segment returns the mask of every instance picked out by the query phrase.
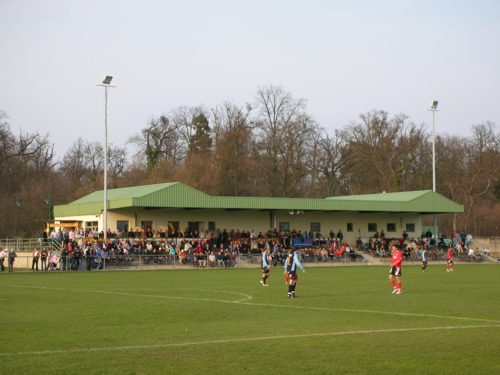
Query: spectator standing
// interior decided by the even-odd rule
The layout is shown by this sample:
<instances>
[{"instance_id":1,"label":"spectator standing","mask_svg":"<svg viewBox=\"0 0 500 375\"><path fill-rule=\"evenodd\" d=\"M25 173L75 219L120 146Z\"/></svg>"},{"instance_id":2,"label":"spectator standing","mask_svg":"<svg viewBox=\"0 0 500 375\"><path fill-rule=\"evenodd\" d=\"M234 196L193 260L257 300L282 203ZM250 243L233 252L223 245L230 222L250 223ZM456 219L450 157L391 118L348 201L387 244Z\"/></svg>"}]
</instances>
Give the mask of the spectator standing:
<instances>
[{"instance_id":1,"label":"spectator standing","mask_svg":"<svg viewBox=\"0 0 500 375\"><path fill-rule=\"evenodd\" d=\"M343 241L344 236L342 231L340 228L337 234L337 238L341 244Z\"/></svg>"},{"instance_id":2,"label":"spectator standing","mask_svg":"<svg viewBox=\"0 0 500 375\"><path fill-rule=\"evenodd\" d=\"M451 241L452 241L452 245L453 247L456 246L457 242L456 237L456 232L453 230L450 235Z\"/></svg>"},{"instance_id":3,"label":"spectator standing","mask_svg":"<svg viewBox=\"0 0 500 375\"><path fill-rule=\"evenodd\" d=\"M37 273L39 271L38 266L40 254L39 250L36 247L32 255L33 256L32 261L32 271L34 272L36 268Z\"/></svg>"},{"instance_id":4,"label":"spectator standing","mask_svg":"<svg viewBox=\"0 0 500 375\"><path fill-rule=\"evenodd\" d=\"M60 258L61 264L61 270L65 271L68 270L68 261L69 253L67 249L68 248L63 248L61 252L61 260Z\"/></svg>"},{"instance_id":5,"label":"spectator standing","mask_svg":"<svg viewBox=\"0 0 500 375\"><path fill-rule=\"evenodd\" d=\"M54 252L51 252L48 258L48 269L55 271L57 267L57 258Z\"/></svg>"},{"instance_id":6,"label":"spectator standing","mask_svg":"<svg viewBox=\"0 0 500 375\"><path fill-rule=\"evenodd\" d=\"M13 248L9 251L8 258L8 272L13 272L13 268L15 260L15 259L17 256L17 254L14 248Z\"/></svg>"},{"instance_id":7,"label":"spectator standing","mask_svg":"<svg viewBox=\"0 0 500 375\"><path fill-rule=\"evenodd\" d=\"M5 270L4 261L7 254L5 250L1 248L0 249L0 266L1 272L4 272Z\"/></svg>"},{"instance_id":8,"label":"spectator standing","mask_svg":"<svg viewBox=\"0 0 500 375\"><path fill-rule=\"evenodd\" d=\"M87 246L85 250L86 268L87 271L91 271L95 256L94 250L89 246Z\"/></svg>"},{"instance_id":9,"label":"spectator standing","mask_svg":"<svg viewBox=\"0 0 500 375\"><path fill-rule=\"evenodd\" d=\"M465 243L466 247L470 249L471 247L473 238L471 233L468 233L465 238Z\"/></svg>"},{"instance_id":10,"label":"spectator standing","mask_svg":"<svg viewBox=\"0 0 500 375\"><path fill-rule=\"evenodd\" d=\"M329 236L330 241L333 241L334 239L335 234L334 233L332 229L330 229Z\"/></svg>"},{"instance_id":11,"label":"spectator standing","mask_svg":"<svg viewBox=\"0 0 500 375\"><path fill-rule=\"evenodd\" d=\"M392 255L391 268L389 274L389 278L391 283L393 287L393 294L398 294L398 295L402 293L402 284L401 280L402 272L402 261L403 255L401 251L400 246L392 243L391 250ZM396 280L393 280L395 276Z\"/></svg>"},{"instance_id":12,"label":"spectator standing","mask_svg":"<svg viewBox=\"0 0 500 375\"><path fill-rule=\"evenodd\" d=\"M464 231L463 230L459 232L460 236L460 242L465 245L466 237L466 235Z\"/></svg>"},{"instance_id":13,"label":"spectator standing","mask_svg":"<svg viewBox=\"0 0 500 375\"><path fill-rule=\"evenodd\" d=\"M47 271L47 257L48 253L46 248L43 248L41 252L41 271Z\"/></svg>"}]
</instances>

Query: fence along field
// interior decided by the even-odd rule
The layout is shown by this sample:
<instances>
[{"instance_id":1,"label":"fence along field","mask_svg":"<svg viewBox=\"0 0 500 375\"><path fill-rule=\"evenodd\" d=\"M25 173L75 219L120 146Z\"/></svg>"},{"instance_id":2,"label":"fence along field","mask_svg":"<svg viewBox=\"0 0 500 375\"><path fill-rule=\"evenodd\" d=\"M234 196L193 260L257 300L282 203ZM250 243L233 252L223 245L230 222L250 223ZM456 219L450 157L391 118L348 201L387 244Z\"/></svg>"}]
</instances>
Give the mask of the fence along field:
<instances>
[{"instance_id":1,"label":"fence along field","mask_svg":"<svg viewBox=\"0 0 500 375\"><path fill-rule=\"evenodd\" d=\"M196 374L217 373L274 374L305 373L385 374L394 371L413 373L466 374L498 374L500 290L500 268L494 264L459 264L454 273L447 273L442 265L431 265L425 274L416 266L406 266L403 272L404 294L392 296L386 266L374 266L307 268L306 275L301 274L296 299L288 300L281 268L273 268L267 288L260 287L260 269L216 269L206 272L190 269L169 271L51 272L46 273L18 272L1 274L2 328L2 345L0 352L3 373L62 373L116 374L131 373L162 374L179 373Z\"/></svg>"}]
</instances>

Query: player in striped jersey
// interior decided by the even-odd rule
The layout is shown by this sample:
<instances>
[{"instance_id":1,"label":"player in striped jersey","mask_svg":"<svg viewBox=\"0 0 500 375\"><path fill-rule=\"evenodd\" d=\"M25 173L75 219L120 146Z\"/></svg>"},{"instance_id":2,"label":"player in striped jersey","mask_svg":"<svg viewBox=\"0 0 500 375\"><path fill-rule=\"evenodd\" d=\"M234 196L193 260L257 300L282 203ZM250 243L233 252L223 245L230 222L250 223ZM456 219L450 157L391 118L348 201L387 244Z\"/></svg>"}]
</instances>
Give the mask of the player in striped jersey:
<instances>
[{"instance_id":1,"label":"player in striped jersey","mask_svg":"<svg viewBox=\"0 0 500 375\"><path fill-rule=\"evenodd\" d=\"M262 280L261 278L260 283L260 284L267 287L269 286L266 281L269 276L270 272L270 266L271 268L270 261L269 250L267 246L263 249L261 256Z\"/></svg>"},{"instance_id":2,"label":"player in striped jersey","mask_svg":"<svg viewBox=\"0 0 500 375\"><path fill-rule=\"evenodd\" d=\"M284 266L285 272L285 277L288 287L288 298L295 298L295 292L296 286L298 282L298 277L296 271L297 267L301 269L304 273L306 272L300 261L298 253L294 248L289 253L285 261Z\"/></svg>"}]
</instances>

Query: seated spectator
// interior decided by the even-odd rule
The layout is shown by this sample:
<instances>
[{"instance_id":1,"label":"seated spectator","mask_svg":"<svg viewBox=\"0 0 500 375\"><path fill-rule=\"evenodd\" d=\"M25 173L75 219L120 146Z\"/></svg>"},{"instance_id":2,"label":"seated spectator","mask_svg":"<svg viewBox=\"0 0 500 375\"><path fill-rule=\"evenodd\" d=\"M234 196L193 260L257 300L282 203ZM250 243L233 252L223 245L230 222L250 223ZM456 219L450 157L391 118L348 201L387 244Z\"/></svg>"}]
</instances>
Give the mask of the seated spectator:
<instances>
[{"instance_id":1,"label":"seated spectator","mask_svg":"<svg viewBox=\"0 0 500 375\"><path fill-rule=\"evenodd\" d=\"M488 246L484 246L483 250L483 254L486 256L489 256L490 252L490 250Z\"/></svg>"},{"instance_id":2,"label":"seated spectator","mask_svg":"<svg viewBox=\"0 0 500 375\"><path fill-rule=\"evenodd\" d=\"M475 258L475 253L472 247L470 249L469 247L468 256L471 261Z\"/></svg>"},{"instance_id":3,"label":"seated spectator","mask_svg":"<svg viewBox=\"0 0 500 375\"><path fill-rule=\"evenodd\" d=\"M219 251L221 252L217 252L216 258L217 262L217 266L221 267L225 267L226 265L225 261L225 257L223 251Z\"/></svg>"},{"instance_id":4,"label":"seated spectator","mask_svg":"<svg viewBox=\"0 0 500 375\"><path fill-rule=\"evenodd\" d=\"M57 258L55 253L53 252L51 252L48 259L48 270L53 271L55 271L57 266Z\"/></svg>"},{"instance_id":5,"label":"seated spectator","mask_svg":"<svg viewBox=\"0 0 500 375\"><path fill-rule=\"evenodd\" d=\"M211 251L208 257L208 265L211 267L215 267L216 263L216 255L212 252Z\"/></svg>"},{"instance_id":6,"label":"seated spectator","mask_svg":"<svg viewBox=\"0 0 500 375\"><path fill-rule=\"evenodd\" d=\"M343 245L339 248L339 249L335 251L335 257L339 258L343 256L346 250L346 243L345 242L341 244Z\"/></svg>"},{"instance_id":7,"label":"seated spectator","mask_svg":"<svg viewBox=\"0 0 500 375\"><path fill-rule=\"evenodd\" d=\"M356 242L357 249L358 251L362 250L363 244L362 240L359 236Z\"/></svg>"},{"instance_id":8,"label":"seated spectator","mask_svg":"<svg viewBox=\"0 0 500 375\"><path fill-rule=\"evenodd\" d=\"M179 260L181 264L185 264L187 256L187 251L186 253L185 247L184 249L183 247L179 253Z\"/></svg>"},{"instance_id":9,"label":"seated spectator","mask_svg":"<svg viewBox=\"0 0 500 375\"><path fill-rule=\"evenodd\" d=\"M321 247L318 254L320 259L323 261L325 261L329 260L329 254L327 250L323 247Z\"/></svg>"}]
</instances>

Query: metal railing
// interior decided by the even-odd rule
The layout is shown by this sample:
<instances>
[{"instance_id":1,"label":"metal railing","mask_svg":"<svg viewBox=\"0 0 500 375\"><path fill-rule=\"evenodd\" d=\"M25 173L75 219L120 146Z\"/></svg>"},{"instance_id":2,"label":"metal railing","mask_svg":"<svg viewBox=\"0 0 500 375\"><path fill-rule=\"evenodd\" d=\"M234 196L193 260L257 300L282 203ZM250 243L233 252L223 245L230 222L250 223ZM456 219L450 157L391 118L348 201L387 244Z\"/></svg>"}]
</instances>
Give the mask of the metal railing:
<instances>
[{"instance_id":1,"label":"metal railing","mask_svg":"<svg viewBox=\"0 0 500 375\"><path fill-rule=\"evenodd\" d=\"M14 249L18 252L33 252L35 248L39 249L45 248L53 252L60 253L62 248L62 244L60 240L53 239L35 238L13 238L11 239L7 238L5 239L0 239L0 248L7 250Z\"/></svg>"},{"instance_id":2,"label":"metal railing","mask_svg":"<svg viewBox=\"0 0 500 375\"><path fill-rule=\"evenodd\" d=\"M17 256L14 263L14 268L21 269L29 269L43 271L87 271L127 269L157 269L180 268L223 268L236 267L240 266L245 267L247 263L238 256L234 257L218 257L214 258L206 255L202 256L197 256L189 255L182 258L177 255L128 255L91 256L87 257L83 256L64 256L58 255L56 262L50 264L50 255L44 260L40 257L37 263L33 263L33 256L21 255Z\"/></svg>"},{"instance_id":3,"label":"metal railing","mask_svg":"<svg viewBox=\"0 0 500 375\"><path fill-rule=\"evenodd\" d=\"M196 256L190 255L181 259L178 255L125 255L118 255L82 257L70 256L57 256L55 263L50 263L50 256L44 262L40 257L37 268L33 262L33 256L19 255L16 259L14 265L15 269L47 271L55 271L60 272L120 270L128 269L139 270L164 269L198 269L249 268L259 268L261 256L252 254L239 254L234 257L224 257ZM383 264L390 262L390 258L371 258L368 254L356 253L362 257L352 257L348 254L338 257L303 256L301 261L304 266L331 266L337 264ZM453 260L469 263L488 262L485 256L469 257L464 253L457 256ZM279 268L283 267L284 257L274 258L271 263L273 267ZM445 261L444 257L439 256L436 260L429 256L429 263ZM411 257L402 261L420 261L420 257ZM7 266L7 258L4 265Z\"/></svg>"}]
</instances>

